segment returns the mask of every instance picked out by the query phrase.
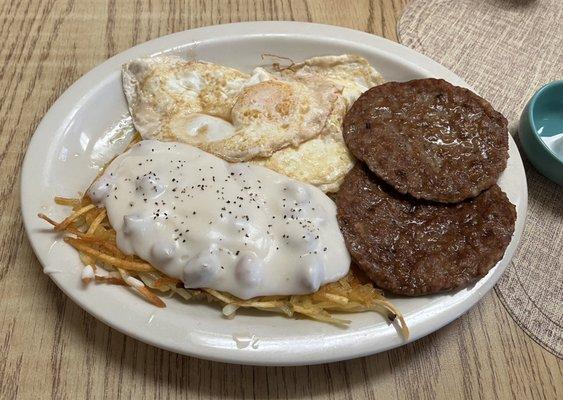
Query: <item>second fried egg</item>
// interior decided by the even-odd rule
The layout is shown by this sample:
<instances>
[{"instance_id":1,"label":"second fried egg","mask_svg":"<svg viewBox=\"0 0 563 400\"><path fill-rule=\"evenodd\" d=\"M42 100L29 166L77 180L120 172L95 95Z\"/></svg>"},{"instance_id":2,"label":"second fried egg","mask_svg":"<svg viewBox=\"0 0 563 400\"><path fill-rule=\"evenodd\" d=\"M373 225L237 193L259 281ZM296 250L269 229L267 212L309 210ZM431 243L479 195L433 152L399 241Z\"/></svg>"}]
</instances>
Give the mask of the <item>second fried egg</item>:
<instances>
[{"instance_id":1,"label":"second fried egg","mask_svg":"<svg viewBox=\"0 0 563 400\"><path fill-rule=\"evenodd\" d=\"M314 185L326 192L337 192L344 177L353 166L355 161L345 145L342 136L342 119L347 110L360 95L369 88L384 82L382 76L362 57L355 55L340 55L314 57L304 61L285 68L273 68L270 72L281 79L309 82L313 79L324 79L340 87L342 91L320 135L295 147L288 147L278 151L268 158L252 160L253 162L267 167L277 172Z\"/></svg>"},{"instance_id":2,"label":"second fried egg","mask_svg":"<svg viewBox=\"0 0 563 400\"><path fill-rule=\"evenodd\" d=\"M342 97L337 102L322 131L321 135L305 142L296 147L288 147L278 151L267 158L258 158L250 162L264 166L284 175L316 186L325 192L337 192L344 177L354 164L354 159L343 142L341 129L342 119L346 111L346 103Z\"/></svg>"}]
</instances>

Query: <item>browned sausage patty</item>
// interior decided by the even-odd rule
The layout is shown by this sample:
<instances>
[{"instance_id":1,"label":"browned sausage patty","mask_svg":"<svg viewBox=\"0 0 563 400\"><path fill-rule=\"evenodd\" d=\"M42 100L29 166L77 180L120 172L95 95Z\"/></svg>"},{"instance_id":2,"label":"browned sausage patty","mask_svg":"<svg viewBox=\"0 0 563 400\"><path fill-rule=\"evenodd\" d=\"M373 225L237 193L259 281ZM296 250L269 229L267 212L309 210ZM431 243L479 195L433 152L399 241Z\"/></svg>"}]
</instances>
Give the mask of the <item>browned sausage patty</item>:
<instances>
[{"instance_id":1,"label":"browned sausage patty","mask_svg":"<svg viewBox=\"0 0 563 400\"><path fill-rule=\"evenodd\" d=\"M516 215L515 208L496 184L476 197L457 204L443 204L421 201L399 193L380 180L359 162L347 175L337 195L338 221L348 248L354 260L377 286L392 293L415 296L460 288L483 276L501 259L513 233Z\"/></svg>"},{"instance_id":2,"label":"browned sausage patty","mask_svg":"<svg viewBox=\"0 0 563 400\"><path fill-rule=\"evenodd\" d=\"M366 163L371 170L401 193L408 193L417 198L442 202L458 202L477 195L495 183L501 172L505 169L508 156L508 135L506 119L486 101L474 93L464 88L454 86L443 80L433 79L422 79L403 83L391 82L369 89L353 105L344 118L343 133L346 144L355 156Z\"/></svg>"}]
</instances>

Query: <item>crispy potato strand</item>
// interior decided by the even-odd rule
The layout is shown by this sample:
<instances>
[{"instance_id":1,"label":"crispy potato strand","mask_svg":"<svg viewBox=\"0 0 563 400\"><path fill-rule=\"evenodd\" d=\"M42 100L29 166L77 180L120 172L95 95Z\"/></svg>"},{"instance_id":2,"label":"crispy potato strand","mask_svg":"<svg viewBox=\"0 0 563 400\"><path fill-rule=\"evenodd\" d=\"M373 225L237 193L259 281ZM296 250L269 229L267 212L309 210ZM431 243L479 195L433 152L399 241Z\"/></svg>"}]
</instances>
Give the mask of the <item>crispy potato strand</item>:
<instances>
[{"instance_id":1,"label":"crispy potato strand","mask_svg":"<svg viewBox=\"0 0 563 400\"><path fill-rule=\"evenodd\" d=\"M61 197L55 197L55 203L61 205L70 206L74 208L80 206L80 199L67 198Z\"/></svg>"},{"instance_id":2,"label":"crispy potato strand","mask_svg":"<svg viewBox=\"0 0 563 400\"><path fill-rule=\"evenodd\" d=\"M402 315L361 272L352 268L347 276L338 281L323 286L315 293L308 295L284 296L264 296L247 300L240 299L230 294L207 288L197 289L185 289L180 280L166 276L138 257L123 254L116 245L115 232L110 226L105 209L97 209L86 196L76 199L58 197L54 200L58 204L72 207L73 213L59 223L43 214L37 216L52 225L54 230L66 235L64 240L78 250L84 263L90 265L95 272L94 282L126 286L157 307L166 307L164 301L150 289L156 290L162 293L177 294L184 299L205 299L222 304L224 315L228 318L233 318L238 308L250 308L279 313L291 318L297 314L308 318L341 326L347 326L351 321L335 317L334 312L347 313L369 311L375 311L385 316L389 322L395 324L405 339L410 334Z\"/></svg>"},{"instance_id":3,"label":"crispy potato strand","mask_svg":"<svg viewBox=\"0 0 563 400\"><path fill-rule=\"evenodd\" d=\"M62 231L74 221L84 214L96 207L92 204L89 204L75 211L68 217L55 227L56 232L57 231Z\"/></svg>"},{"instance_id":4,"label":"crispy potato strand","mask_svg":"<svg viewBox=\"0 0 563 400\"><path fill-rule=\"evenodd\" d=\"M165 308L166 306L164 302L157 296L148 289L141 281L136 278L132 277L128 272L121 268L118 268L119 273L126 284L141 295L148 301L154 305L160 308Z\"/></svg>"},{"instance_id":5,"label":"crispy potato strand","mask_svg":"<svg viewBox=\"0 0 563 400\"><path fill-rule=\"evenodd\" d=\"M93 221L91 225L89 227L86 233L87 235L91 235L95 233L96 230L101 223L106 217L107 213L105 209L102 209Z\"/></svg>"},{"instance_id":6,"label":"crispy potato strand","mask_svg":"<svg viewBox=\"0 0 563 400\"><path fill-rule=\"evenodd\" d=\"M65 242L69 243L78 250L88 255L105 263L128 270L143 272L156 271L150 264L143 262L127 260L112 256L88 246L88 244L72 237L65 237Z\"/></svg>"}]
</instances>

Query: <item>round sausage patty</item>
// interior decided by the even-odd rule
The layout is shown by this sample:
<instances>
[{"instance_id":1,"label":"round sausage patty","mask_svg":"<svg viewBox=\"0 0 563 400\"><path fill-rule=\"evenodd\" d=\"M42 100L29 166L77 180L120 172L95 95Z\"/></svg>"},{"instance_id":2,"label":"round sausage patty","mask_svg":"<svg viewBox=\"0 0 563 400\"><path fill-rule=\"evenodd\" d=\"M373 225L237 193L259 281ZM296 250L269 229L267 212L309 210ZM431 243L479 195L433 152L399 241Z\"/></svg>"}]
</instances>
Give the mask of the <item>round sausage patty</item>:
<instances>
[{"instance_id":1,"label":"round sausage patty","mask_svg":"<svg viewBox=\"0 0 563 400\"><path fill-rule=\"evenodd\" d=\"M399 193L380 180L360 163L356 165L346 177L337 195L337 218L347 246L353 259L377 286L392 293L413 296L422 295L460 288L483 276L501 259L513 233L516 216L515 208L496 184L472 199L456 204L443 204L421 201Z\"/></svg>"},{"instance_id":2,"label":"round sausage patty","mask_svg":"<svg viewBox=\"0 0 563 400\"><path fill-rule=\"evenodd\" d=\"M486 101L468 89L454 86L443 80L433 79L422 79L403 83L391 82L369 89L356 101L346 115L343 122L343 133L345 141L353 155L367 164L371 170L401 193L407 193L417 198L452 203L476 196L482 191L493 185L506 166L508 155L508 141L507 120Z\"/></svg>"}]
</instances>

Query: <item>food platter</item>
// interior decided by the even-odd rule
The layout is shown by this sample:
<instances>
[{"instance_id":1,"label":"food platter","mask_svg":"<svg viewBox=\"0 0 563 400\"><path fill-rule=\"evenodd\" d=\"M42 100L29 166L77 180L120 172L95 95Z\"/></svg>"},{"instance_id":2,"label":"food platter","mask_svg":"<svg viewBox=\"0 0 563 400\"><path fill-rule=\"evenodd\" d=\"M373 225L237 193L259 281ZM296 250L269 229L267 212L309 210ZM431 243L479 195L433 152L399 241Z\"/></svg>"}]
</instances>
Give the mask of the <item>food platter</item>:
<instances>
[{"instance_id":1,"label":"food platter","mask_svg":"<svg viewBox=\"0 0 563 400\"><path fill-rule=\"evenodd\" d=\"M84 191L103 165L125 148L132 132L131 123L121 85L121 65L134 58L170 54L210 61L249 71L254 67L266 63L263 54L273 54L299 60L319 55L350 53L362 55L388 80L402 81L428 77L442 78L455 85L469 87L459 77L433 61L403 46L369 34L331 26L290 22L257 22L214 26L182 32L150 41L119 54L92 70L68 89L49 110L34 134L23 164L21 194L22 212L28 237L44 270L65 293L90 314L119 331L150 344L175 352L218 361L260 365L296 365L321 363L369 355L405 344L406 340L377 313L362 313L349 316L352 322L348 329L303 319L296 320L255 312L239 313L232 321L223 317L219 308L210 305L169 299L167 308L156 309L133 294L111 286L95 285L83 287L80 280L80 261L73 249L48 230L37 215L40 211L61 220L66 210L53 204L55 195L72 196ZM503 258L486 276L470 287L451 293L412 298L390 298L404 315L411 333L408 341L415 340L436 330L463 314L485 295L499 279L515 250L522 232L527 207L527 188L522 162L511 138L508 165L498 182L518 211L515 232Z\"/></svg>"}]
</instances>

